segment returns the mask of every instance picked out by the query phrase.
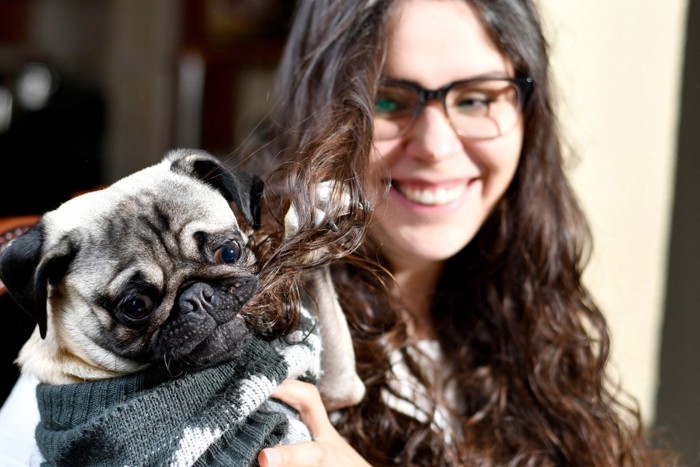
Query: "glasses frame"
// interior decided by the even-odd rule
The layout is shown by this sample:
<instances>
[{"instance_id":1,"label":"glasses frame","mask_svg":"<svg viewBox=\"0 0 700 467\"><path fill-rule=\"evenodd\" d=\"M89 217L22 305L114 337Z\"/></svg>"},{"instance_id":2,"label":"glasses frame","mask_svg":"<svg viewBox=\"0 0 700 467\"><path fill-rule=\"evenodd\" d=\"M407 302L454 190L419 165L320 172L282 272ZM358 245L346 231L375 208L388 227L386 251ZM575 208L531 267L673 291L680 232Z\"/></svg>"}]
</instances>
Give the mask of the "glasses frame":
<instances>
[{"instance_id":1,"label":"glasses frame","mask_svg":"<svg viewBox=\"0 0 700 467\"><path fill-rule=\"evenodd\" d=\"M439 100L447 118L456 133L467 139L480 140L495 139L503 134L486 137L470 137L461 135L459 131L454 126L447 108L446 101L446 97L449 91L456 86L466 84L495 81L507 82L515 86L518 97L518 106L517 111L521 112L529 98L531 92L534 85L534 79L528 76L520 77L483 77L460 80L453 81L437 89L429 89L425 88L413 81L389 79L382 79L379 86L398 86L411 89L416 92L418 99L417 103L410 121L395 137L397 138L405 135L414 125L425 105L428 101Z\"/></svg>"}]
</instances>

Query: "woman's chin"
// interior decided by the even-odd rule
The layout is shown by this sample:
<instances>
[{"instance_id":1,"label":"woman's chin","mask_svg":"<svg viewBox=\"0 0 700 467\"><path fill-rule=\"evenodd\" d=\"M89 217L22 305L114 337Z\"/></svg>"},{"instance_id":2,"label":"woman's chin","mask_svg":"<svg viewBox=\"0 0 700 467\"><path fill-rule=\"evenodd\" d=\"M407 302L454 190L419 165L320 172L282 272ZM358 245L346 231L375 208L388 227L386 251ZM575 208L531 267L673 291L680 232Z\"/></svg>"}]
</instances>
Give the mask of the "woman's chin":
<instances>
[{"instance_id":1,"label":"woman's chin","mask_svg":"<svg viewBox=\"0 0 700 467\"><path fill-rule=\"evenodd\" d=\"M379 241L386 253L416 261L443 261L453 256L464 248L472 239L483 222L482 216L476 214L480 212L480 206L468 197L446 204L427 205L414 202L401 195L396 189L376 208L374 217L376 221L372 234Z\"/></svg>"},{"instance_id":2,"label":"woman's chin","mask_svg":"<svg viewBox=\"0 0 700 467\"><path fill-rule=\"evenodd\" d=\"M394 264L402 263L413 264L420 266L431 263L442 262L453 256L463 249L473 238L474 233L466 228L465 224L450 227L427 225L400 225L400 222L393 223L389 222L373 229L372 236L377 240L384 255Z\"/></svg>"}]
</instances>

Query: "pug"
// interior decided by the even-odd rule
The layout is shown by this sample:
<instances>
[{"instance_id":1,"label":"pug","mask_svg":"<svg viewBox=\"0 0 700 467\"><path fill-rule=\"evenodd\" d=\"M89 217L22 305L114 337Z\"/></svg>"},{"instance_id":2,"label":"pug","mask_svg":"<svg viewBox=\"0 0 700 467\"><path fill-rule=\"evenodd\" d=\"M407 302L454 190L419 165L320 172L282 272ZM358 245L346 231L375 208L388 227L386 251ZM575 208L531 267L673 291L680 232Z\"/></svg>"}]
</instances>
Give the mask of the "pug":
<instances>
[{"instance_id":1,"label":"pug","mask_svg":"<svg viewBox=\"0 0 700 467\"><path fill-rule=\"evenodd\" d=\"M228 201L234 202L251 228L257 227L262 189L260 180L248 173L227 171L211 156L188 151L173 151L162 162L120 180L109 187L73 198L53 211L46 213L34 228L11 243L0 260L0 275L11 296L38 322L37 330L21 350L17 361L22 371L34 374L44 383L62 384L115 377L135 373L154 363L166 365L173 373L190 366L205 367L236 355L236 344L249 334L239 311L255 292L258 284L254 254L247 248L248 239L239 226Z\"/></svg>"},{"instance_id":2,"label":"pug","mask_svg":"<svg viewBox=\"0 0 700 467\"><path fill-rule=\"evenodd\" d=\"M261 179L246 172L228 170L218 159L202 151L180 149L169 152L161 162L122 179L103 189L79 195L42 216L35 227L11 243L0 257L0 278L19 305L37 320L37 328L20 352L17 361L22 373L34 374L44 385L65 385L130 376L154 367L171 376L212 367L243 357L255 335L240 312L258 290L258 274L255 256L248 246L249 236L259 227L263 188ZM318 323L321 329L320 387L332 409L358 403L365 389L355 372L354 355L347 325L335 295L327 268L309 274L313 302L318 304ZM233 206L248 226L239 226Z\"/></svg>"}]
</instances>

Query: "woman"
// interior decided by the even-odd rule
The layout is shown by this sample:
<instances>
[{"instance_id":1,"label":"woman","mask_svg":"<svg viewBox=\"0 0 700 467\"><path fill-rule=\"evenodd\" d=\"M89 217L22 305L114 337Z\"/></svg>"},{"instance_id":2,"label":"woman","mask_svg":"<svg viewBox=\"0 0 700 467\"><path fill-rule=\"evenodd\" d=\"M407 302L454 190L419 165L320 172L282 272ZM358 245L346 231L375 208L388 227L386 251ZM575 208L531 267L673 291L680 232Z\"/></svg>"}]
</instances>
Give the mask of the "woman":
<instances>
[{"instance_id":1,"label":"woman","mask_svg":"<svg viewBox=\"0 0 700 467\"><path fill-rule=\"evenodd\" d=\"M597 466L656 465L673 462L646 446L636 405L605 376L610 344L606 322L581 280L590 242L587 224L562 168L562 150L551 102L547 49L536 10L529 0L301 0L278 75L276 104L264 144L251 151L251 160L267 162L268 186L277 186L282 197L331 178L357 201L354 219L365 223L366 230L341 225L338 235L351 251L362 240L355 253L335 266L334 278L353 332L359 372L368 389L360 405L332 413L332 426L313 386L291 380L280 387L276 396L297 408L315 436L314 442L265 449L259 457L260 465L593 465Z\"/></svg>"}]
</instances>

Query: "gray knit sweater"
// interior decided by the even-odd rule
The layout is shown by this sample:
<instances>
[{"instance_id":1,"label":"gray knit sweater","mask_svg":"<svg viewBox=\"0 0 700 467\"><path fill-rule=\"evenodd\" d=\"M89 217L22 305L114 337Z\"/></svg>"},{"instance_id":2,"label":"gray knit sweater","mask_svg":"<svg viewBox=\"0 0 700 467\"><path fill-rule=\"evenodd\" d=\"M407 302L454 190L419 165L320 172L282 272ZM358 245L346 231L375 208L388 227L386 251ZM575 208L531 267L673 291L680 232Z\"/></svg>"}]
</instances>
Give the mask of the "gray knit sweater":
<instances>
[{"instance_id":1,"label":"gray knit sweater","mask_svg":"<svg viewBox=\"0 0 700 467\"><path fill-rule=\"evenodd\" d=\"M165 379L152 370L125 377L94 382L64 385L39 385L37 392L41 420L36 430L36 439L46 462L42 465L69 466L189 466L193 465L238 466L257 465L257 456L262 448L277 444L311 439L308 430L296 417L292 410L268 398L274 388L286 378L295 377L315 381L320 371L320 340L316 330L303 338L305 330L301 329L291 336L298 344L252 338L242 356L230 362L172 379ZM312 327L306 319L307 330Z\"/></svg>"}]
</instances>

